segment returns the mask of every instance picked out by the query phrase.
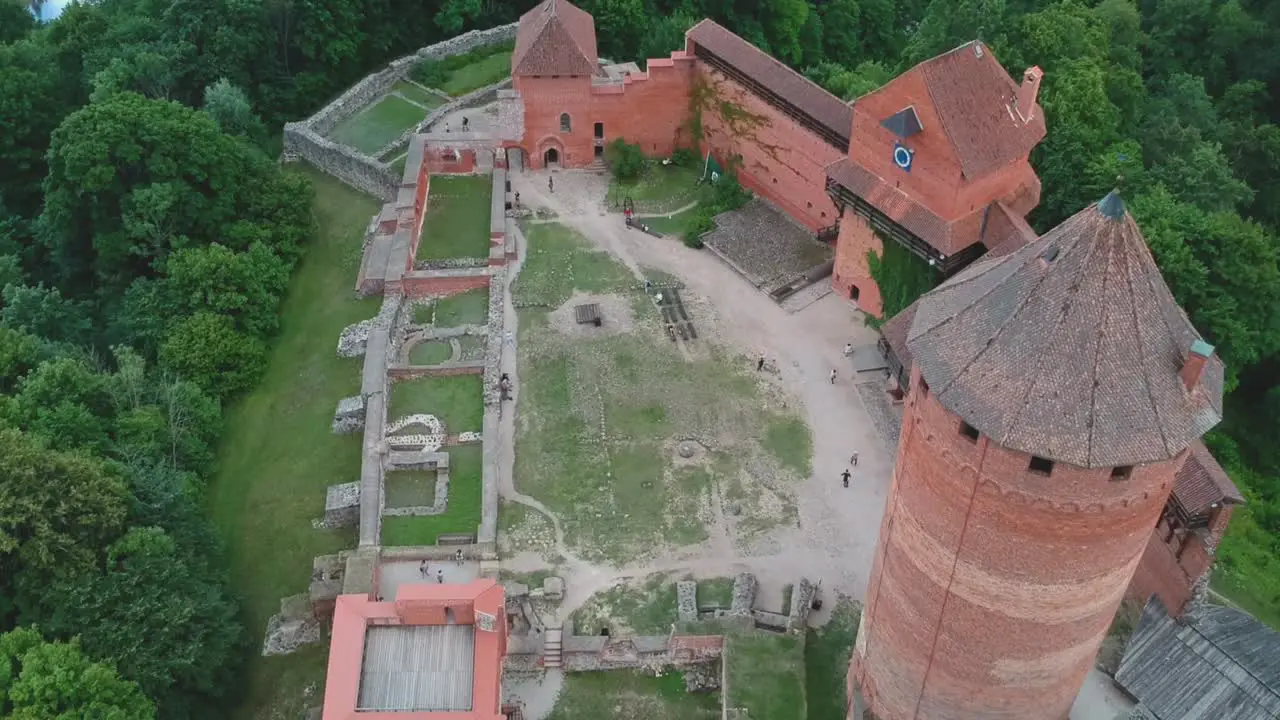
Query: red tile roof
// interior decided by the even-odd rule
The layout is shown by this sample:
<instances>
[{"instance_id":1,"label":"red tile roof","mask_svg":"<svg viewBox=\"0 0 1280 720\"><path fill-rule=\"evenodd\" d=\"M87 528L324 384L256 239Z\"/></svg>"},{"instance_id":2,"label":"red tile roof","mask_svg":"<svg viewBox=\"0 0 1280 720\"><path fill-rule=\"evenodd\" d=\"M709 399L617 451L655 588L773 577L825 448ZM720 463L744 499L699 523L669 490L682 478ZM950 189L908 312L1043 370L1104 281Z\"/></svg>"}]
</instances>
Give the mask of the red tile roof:
<instances>
[{"instance_id":1,"label":"red tile roof","mask_svg":"<svg viewBox=\"0 0 1280 720\"><path fill-rule=\"evenodd\" d=\"M512 75L594 75L598 69L598 58L593 19L591 15L564 0L545 0L520 17L516 35L516 43L512 59Z\"/></svg>"},{"instance_id":2,"label":"red tile roof","mask_svg":"<svg viewBox=\"0 0 1280 720\"><path fill-rule=\"evenodd\" d=\"M922 72L936 112L961 164L964 175L971 179L1000 168L1026 156L1046 134L1043 113L1037 105L1029 121L1023 122L1014 109L1018 85L981 42L974 41L920 64L907 73Z\"/></svg>"},{"instance_id":3,"label":"red tile roof","mask_svg":"<svg viewBox=\"0 0 1280 720\"><path fill-rule=\"evenodd\" d=\"M1244 498L1221 466L1202 442L1196 441L1189 446L1191 452L1174 478L1173 494L1185 510L1193 515L1208 514L1214 504L1240 504L1244 502Z\"/></svg>"},{"instance_id":4,"label":"red tile roof","mask_svg":"<svg viewBox=\"0 0 1280 720\"><path fill-rule=\"evenodd\" d=\"M847 142L852 130L852 110L850 106L755 46L710 19L704 19L686 33L686 37L757 82L786 102L796 107Z\"/></svg>"},{"instance_id":5,"label":"red tile roof","mask_svg":"<svg viewBox=\"0 0 1280 720\"><path fill-rule=\"evenodd\" d=\"M982 233L982 212L973 212L953 222L949 223L901 189L848 158L844 158L826 167L826 174L842 186L867 201L911 233L927 242L943 254L952 255L979 241Z\"/></svg>"}]
</instances>

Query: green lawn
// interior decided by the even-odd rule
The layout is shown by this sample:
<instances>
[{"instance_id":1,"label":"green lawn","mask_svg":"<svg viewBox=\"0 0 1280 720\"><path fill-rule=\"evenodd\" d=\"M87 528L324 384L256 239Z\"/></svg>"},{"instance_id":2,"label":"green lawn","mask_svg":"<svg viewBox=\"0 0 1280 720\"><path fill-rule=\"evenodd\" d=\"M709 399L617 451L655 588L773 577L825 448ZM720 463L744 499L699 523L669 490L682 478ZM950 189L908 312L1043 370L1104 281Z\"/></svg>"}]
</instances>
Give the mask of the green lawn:
<instances>
[{"instance_id":1,"label":"green lawn","mask_svg":"<svg viewBox=\"0 0 1280 720\"><path fill-rule=\"evenodd\" d=\"M806 690L804 637L796 635L785 635L756 630L731 632L726 635L728 706L746 708L750 718L767 718L771 720L806 720Z\"/></svg>"},{"instance_id":2,"label":"green lawn","mask_svg":"<svg viewBox=\"0 0 1280 720\"><path fill-rule=\"evenodd\" d=\"M716 693L687 693L682 673L668 670L658 679L638 671L617 670L609 671L565 674L563 685L549 720L599 720L603 718L614 720L715 720L721 717L719 697ZM752 714L752 718L766 720L769 716Z\"/></svg>"},{"instance_id":3,"label":"green lawn","mask_svg":"<svg viewBox=\"0 0 1280 720\"><path fill-rule=\"evenodd\" d=\"M732 603L733 578L713 578L699 581L697 589L697 602L699 607L714 606L729 608Z\"/></svg>"},{"instance_id":4,"label":"green lawn","mask_svg":"<svg viewBox=\"0 0 1280 720\"><path fill-rule=\"evenodd\" d=\"M424 107L428 112L446 103L446 101L437 94L428 91L415 84L402 80L394 85L391 90Z\"/></svg>"},{"instance_id":5,"label":"green lawn","mask_svg":"<svg viewBox=\"0 0 1280 720\"><path fill-rule=\"evenodd\" d=\"M608 194L609 205L621 209L625 198L630 197L637 212L669 213L702 198L704 192L709 192L711 185L698 185L697 181L701 174L701 168L680 167L672 165L664 166L659 163L652 163L637 181L626 183L615 180L611 182Z\"/></svg>"},{"instance_id":6,"label":"green lawn","mask_svg":"<svg viewBox=\"0 0 1280 720\"><path fill-rule=\"evenodd\" d=\"M512 52L508 51L494 54L449 72L446 81L441 89L453 97L457 97L498 82L510 75Z\"/></svg>"},{"instance_id":7,"label":"green lawn","mask_svg":"<svg viewBox=\"0 0 1280 720\"><path fill-rule=\"evenodd\" d=\"M846 678L850 659L860 620L860 606L846 598L841 598L835 608L828 624L821 628L808 630L804 652L806 693L808 701L808 720L844 720L846 716Z\"/></svg>"},{"instance_id":8,"label":"green lawn","mask_svg":"<svg viewBox=\"0 0 1280 720\"><path fill-rule=\"evenodd\" d=\"M483 407L483 378L477 374L434 377L428 377L396 381L391 386L388 418L392 421L411 414L421 413L432 414L441 420L450 434L480 431L482 427Z\"/></svg>"},{"instance_id":9,"label":"green lawn","mask_svg":"<svg viewBox=\"0 0 1280 720\"><path fill-rule=\"evenodd\" d=\"M476 534L481 519L483 450L480 444L449 447L450 469L447 510L443 514L431 516L387 516L382 519L381 544L385 546L411 546L434 545L439 534L462 533Z\"/></svg>"},{"instance_id":10,"label":"green lawn","mask_svg":"<svg viewBox=\"0 0 1280 720\"><path fill-rule=\"evenodd\" d=\"M402 135L407 130L426 117L427 111L399 97L387 96L356 114L341 121L329 134L328 139L350 146L365 153L374 153Z\"/></svg>"},{"instance_id":11,"label":"green lawn","mask_svg":"<svg viewBox=\"0 0 1280 720\"><path fill-rule=\"evenodd\" d=\"M392 508L430 506L434 504L437 475L434 470L429 471L416 470L387 472L384 479L385 507Z\"/></svg>"},{"instance_id":12,"label":"green lawn","mask_svg":"<svg viewBox=\"0 0 1280 720\"><path fill-rule=\"evenodd\" d=\"M696 207L679 213L675 213L667 217L654 217L637 219L637 222L646 226L653 231L667 235L682 237L699 214Z\"/></svg>"},{"instance_id":13,"label":"green lawn","mask_svg":"<svg viewBox=\"0 0 1280 720\"><path fill-rule=\"evenodd\" d=\"M489 254L490 219L492 188L492 178L488 175L472 176L431 176L428 207L424 220L421 240L416 256L418 260L436 260L452 258L487 258Z\"/></svg>"},{"instance_id":14,"label":"green lawn","mask_svg":"<svg viewBox=\"0 0 1280 720\"><path fill-rule=\"evenodd\" d=\"M784 466L807 478L811 475L811 459L813 452L811 435L807 426L801 419L790 416L775 416L769 417L764 442L765 447L777 457Z\"/></svg>"},{"instance_id":15,"label":"green lawn","mask_svg":"<svg viewBox=\"0 0 1280 720\"><path fill-rule=\"evenodd\" d=\"M705 522L716 484L739 505L734 536L742 538L797 521L794 497L786 487L800 479L782 458L771 457L763 438L774 412L760 414L765 400L745 358L731 358L708 344L698 344L696 357L686 358L662 333L657 312L630 271L562 224L548 223L527 226L528 254L513 291L519 314L518 358L523 392L518 408L516 472L522 489L561 515L567 542L585 558L622 562L659 552L668 545L689 545L706 539ZM634 332L583 338L563 333L550 324L547 310L561 306L575 290L619 295L632 307ZM701 466L672 466L670 440L690 434L729 440ZM777 481L770 484L741 472L748 462ZM807 433L793 439L808 448Z\"/></svg>"},{"instance_id":16,"label":"green lawn","mask_svg":"<svg viewBox=\"0 0 1280 720\"><path fill-rule=\"evenodd\" d=\"M485 325L488 319L489 299L489 288L479 288L436 300L434 322L437 328L446 328L464 325Z\"/></svg>"},{"instance_id":17,"label":"green lawn","mask_svg":"<svg viewBox=\"0 0 1280 720\"><path fill-rule=\"evenodd\" d=\"M615 635L626 630L638 635L656 635L668 633L672 624L677 621L676 587L672 578L662 574L655 574L644 581L624 583L595 594L573 614L574 632L580 635L597 635L603 627L609 627Z\"/></svg>"},{"instance_id":18,"label":"green lawn","mask_svg":"<svg viewBox=\"0 0 1280 720\"><path fill-rule=\"evenodd\" d=\"M446 340L439 340L419 343L410 350L410 363L416 365L438 365L451 359L453 352L451 343Z\"/></svg>"},{"instance_id":19,"label":"green lawn","mask_svg":"<svg viewBox=\"0 0 1280 720\"><path fill-rule=\"evenodd\" d=\"M330 532L313 529L311 522L323 513L326 486L359 478L361 435L333 436L329 427L337 400L359 392L362 358L338 359L333 347L344 326L377 315L380 299L355 300L348 291L358 270L363 232L379 203L316 171L298 169L314 181L319 234L307 247L281 310L281 332L271 352L268 367L257 389L228 407L217 473L208 490L209 510L228 549L233 585L245 598L245 619L254 643L260 642L269 616L278 611L280 598L306 591L314 556L354 546L354 531ZM251 649L247 683L237 718L269 718L301 701L302 686L322 681L326 652L318 648L287 656L262 658L255 647Z\"/></svg>"}]
</instances>

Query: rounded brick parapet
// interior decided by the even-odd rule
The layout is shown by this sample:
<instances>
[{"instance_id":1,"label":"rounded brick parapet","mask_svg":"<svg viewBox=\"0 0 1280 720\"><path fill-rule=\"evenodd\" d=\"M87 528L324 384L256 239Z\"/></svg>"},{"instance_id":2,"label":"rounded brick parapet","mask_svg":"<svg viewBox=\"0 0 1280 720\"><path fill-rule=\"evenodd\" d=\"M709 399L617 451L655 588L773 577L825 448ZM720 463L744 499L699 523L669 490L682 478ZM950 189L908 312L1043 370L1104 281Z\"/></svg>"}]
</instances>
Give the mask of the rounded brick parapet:
<instances>
[{"instance_id":1,"label":"rounded brick parapet","mask_svg":"<svg viewBox=\"0 0 1280 720\"><path fill-rule=\"evenodd\" d=\"M1110 468L1087 470L1059 463L1046 475L1032 468L1031 456L1001 447L973 431L935 400L914 376L904 415L898 458L868 589L862 624L850 669L850 680L877 718L1009 717L1024 720L1065 718L1091 666L1166 501L1180 459L1113 472Z\"/></svg>"}]
</instances>

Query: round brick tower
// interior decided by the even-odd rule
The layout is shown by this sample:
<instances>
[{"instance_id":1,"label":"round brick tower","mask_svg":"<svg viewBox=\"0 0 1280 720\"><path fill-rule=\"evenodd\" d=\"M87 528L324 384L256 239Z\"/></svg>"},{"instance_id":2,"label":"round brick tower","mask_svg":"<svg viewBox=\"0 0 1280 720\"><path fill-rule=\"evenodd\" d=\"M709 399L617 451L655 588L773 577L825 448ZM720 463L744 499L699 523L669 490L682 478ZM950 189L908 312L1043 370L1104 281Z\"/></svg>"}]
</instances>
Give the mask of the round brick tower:
<instances>
[{"instance_id":1,"label":"round brick tower","mask_svg":"<svg viewBox=\"0 0 1280 720\"><path fill-rule=\"evenodd\" d=\"M1114 193L1030 244L1003 257L983 259L919 300L906 342L913 361L896 465L849 675L869 717L881 719L1066 719L1166 501L1188 445L1220 420L1223 368L1174 302L1134 221Z\"/></svg>"}]
</instances>

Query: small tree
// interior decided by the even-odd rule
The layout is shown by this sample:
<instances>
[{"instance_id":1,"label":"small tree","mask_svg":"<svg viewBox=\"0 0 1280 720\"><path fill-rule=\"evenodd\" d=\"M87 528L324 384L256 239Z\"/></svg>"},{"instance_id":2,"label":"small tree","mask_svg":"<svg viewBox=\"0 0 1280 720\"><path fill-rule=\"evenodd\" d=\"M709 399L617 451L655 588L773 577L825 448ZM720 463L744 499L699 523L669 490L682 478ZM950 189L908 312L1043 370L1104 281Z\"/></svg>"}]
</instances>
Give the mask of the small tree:
<instances>
[{"instance_id":1,"label":"small tree","mask_svg":"<svg viewBox=\"0 0 1280 720\"><path fill-rule=\"evenodd\" d=\"M639 144L629 144L622 138L617 138L606 145L605 157L610 166L611 171L615 179L622 182L629 182L637 180L645 169L646 161Z\"/></svg>"}]
</instances>

